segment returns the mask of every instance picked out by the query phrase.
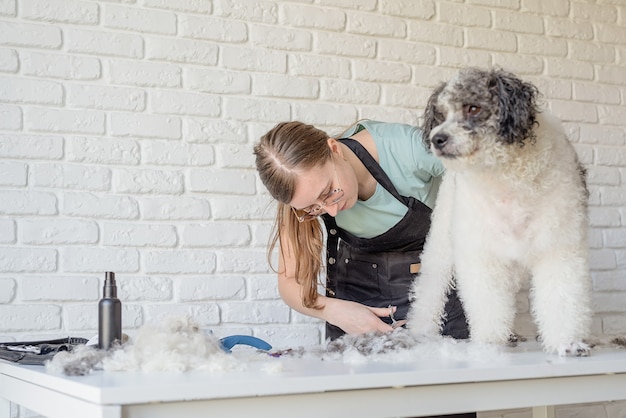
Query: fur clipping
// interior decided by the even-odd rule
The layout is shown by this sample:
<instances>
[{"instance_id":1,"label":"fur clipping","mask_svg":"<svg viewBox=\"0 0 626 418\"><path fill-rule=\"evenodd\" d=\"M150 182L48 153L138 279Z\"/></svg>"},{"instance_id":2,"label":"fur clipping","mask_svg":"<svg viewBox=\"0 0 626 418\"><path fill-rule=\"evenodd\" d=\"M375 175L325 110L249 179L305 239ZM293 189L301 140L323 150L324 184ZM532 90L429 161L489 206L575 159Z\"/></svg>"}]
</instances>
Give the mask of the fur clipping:
<instances>
[{"instance_id":1,"label":"fur clipping","mask_svg":"<svg viewBox=\"0 0 626 418\"><path fill-rule=\"evenodd\" d=\"M399 328L390 333L384 333L378 332L360 335L345 335L335 340L328 343L325 350L328 353L342 353L353 350L365 356L377 354L381 354L405 350L415 347L418 343L418 340L403 328Z\"/></svg>"},{"instance_id":2,"label":"fur clipping","mask_svg":"<svg viewBox=\"0 0 626 418\"><path fill-rule=\"evenodd\" d=\"M465 361L488 362L501 355L511 347L504 347L493 345L471 343L467 340L456 340L450 337L441 336L434 338L418 337L406 329L401 327L389 333L370 333L358 335L345 335L329 343L320 350L306 349L304 356L316 355L324 359L339 361L351 364L361 364L367 362L382 362L397 363L406 362L413 363L418 359L452 359L456 361Z\"/></svg>"},{"instance_id":3,"label":"fur clipping","mask_svg":"<svg viewBox=\"0 0 626 418\"><path fill-rule=\"evenodd\" d=\"M94 346L79 346L72 352L59 352L47 366L48 371L73 376L86 375L96 370L156 372L165 371L185 372L193 370L208 372L244 370L250 362L261 362L263 371L271 374L283 370L282 363L275 361L277 357L300 358L339 361L350 364L361 364L365 362L413 362L417 359L449 358L459 361L489 362L511 348L473 343L448 337L421 339L402 327L388 333L372 333L357 335L345 335L324 345L275 350L268 353L234 352L228 355L221 349L219 341L211 335L201 331L190 318L167 318L160 326L142 326L135 341L129 341L121 346L117 345L108 351L99 349ZM593 338L589 343L594 349L609 348L626 348L626 339L622 337ZM525 350L534 343L524 343L514 350Z\"/></svg>"},{"instance_id":4,"label":"fur clipping","mask_svg":"<svg viewBox=\"0 0 626 418\"><path fill-rule=\"evenodd\" d=\"M399 328L389 333L382 333L378 332L356 335L345 335L333 341L328 342L326 346L302 348L297 351L290 351L288 355L300 357L317 357L329 360L340 360L345 363L386 362L398 363L403 362L413 362L417 359L451 359L458 362L462 361L489 362L508 352L520 352L537 350L541 348L537 338L528 341L524 339L512 340L507 344L503 345L478 343L467 340L456 340L450 337L439 336L435 337L416 336L411 331L404 328ZM592 337L586 340L589 345L595 351L621 349L626 349L626 338L622 336L607 336L605 337Z\"/></svg>"},{"instance_id":5,"label":"fur clipping","mask_svg":"<svg viewBox=\"0 0 626 418\"><path fill-rule=\"evenodd\" d=\"M78 346L72 351L62 351L55 355L53 359L46 364L46 369L52 372L72 376L81 376L89 374L94 370L102 370L102 360L107 356L108 352L104 350L100 350L93 346Z\"/></svg>"},{"instance_id":6,"label":"fur clipping","mask_svg":"<svg viewBox=\"0 0 626 418\"><path fill-rule=\"evenodd\" d=\"M148 372L153 371L167 371L184 372L190 370L217 370L233 368L235 365L232 358L227 355L221 348L219 341L215 336L202 332L196 323L187 317L182 318L171 318L165 321L162 325L142 327L136 338L134 343L125 345L119 350L113 351L111 356L107 357L103 362L104 369L113 371L124 370L132 370Z\"/></svg>"},{"instance_id":7,"label":"fur clipping","mask_svg":"<svg viewBox=\"0 0 626 418\"><path fill-rule=\"evenodd\" d=\"M157 325L148 325L141 327L134 341L112 347L109 351L99 349L94 346L80 346L72 352L60 352L47 365L48 370L69 375L85 375L94 370L119 371L140 371L144 372L165 371L185 372L191 370L202 370L206 371L229 370L241 368L244 364L222 350L219 340L215 336L204 332L188 317L172 317L166 319Z\"/></svg>"}]
</instances>

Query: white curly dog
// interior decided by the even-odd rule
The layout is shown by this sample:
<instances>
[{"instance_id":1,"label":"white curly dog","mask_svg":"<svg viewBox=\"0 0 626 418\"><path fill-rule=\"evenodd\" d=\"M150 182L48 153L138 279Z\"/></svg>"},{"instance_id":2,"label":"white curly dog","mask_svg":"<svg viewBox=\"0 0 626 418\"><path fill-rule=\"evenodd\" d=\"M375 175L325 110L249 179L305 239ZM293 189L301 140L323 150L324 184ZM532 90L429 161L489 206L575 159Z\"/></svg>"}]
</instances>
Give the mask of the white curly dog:
<instances>
[{"instance_id":1,"label":"white curly dog","mask_svg":"<svg viewBox=\"0 0 626 418\"><path fill-rule=\"evenodd\" d=\"M472 341L483 343L505 343L512 337L517 294L523 282L530 279L531 310L545 351L565 356L587 356L591 348L582 340L588 336L591 319L587 232L588 224L585 173L558 120L536 107L538 92L535 86L499 69L487 70L468 68L437 88L429 99L424 116L424 138L430 148L442 161L446 168L433 215L431 228L422 257L422 269L412 288L413 302L407 319L411 333L420 336L437 334L441 326L446 296L452 286L456 286L466 312Z\"/></svg>"}]
</instances>

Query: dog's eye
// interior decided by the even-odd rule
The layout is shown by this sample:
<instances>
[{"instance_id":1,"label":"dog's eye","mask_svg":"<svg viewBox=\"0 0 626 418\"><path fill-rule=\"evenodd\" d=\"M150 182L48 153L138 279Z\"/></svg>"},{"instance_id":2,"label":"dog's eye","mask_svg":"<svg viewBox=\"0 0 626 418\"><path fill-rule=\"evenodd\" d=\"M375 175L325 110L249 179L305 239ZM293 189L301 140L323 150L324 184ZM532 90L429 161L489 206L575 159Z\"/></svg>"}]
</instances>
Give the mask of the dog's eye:
<instances>
[{"instance_id":1,"label":"dog's eye","mask_svg":"<svg viewBox=\"0 0 626 418\"><path fill-rule=\"evenodd\" d=\"M474 117L481 113L481 107L474 105L469 104L471 105L465 105L463 111L464 109L464 114L468 117Z\"/></svg>"}]
</instances>

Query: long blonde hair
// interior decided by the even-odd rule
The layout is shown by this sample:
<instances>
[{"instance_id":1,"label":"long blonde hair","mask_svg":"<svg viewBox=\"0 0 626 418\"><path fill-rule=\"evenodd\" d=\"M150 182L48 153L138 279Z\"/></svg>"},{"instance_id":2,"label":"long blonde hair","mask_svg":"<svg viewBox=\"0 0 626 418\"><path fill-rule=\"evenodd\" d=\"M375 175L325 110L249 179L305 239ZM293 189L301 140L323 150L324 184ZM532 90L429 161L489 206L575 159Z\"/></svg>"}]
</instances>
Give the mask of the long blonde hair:
<instances>
[{"instance_id":1,"label":"long blonde hair","mask_svg":"<svg viewBox=\"0 0 626 418\"><path fill-rule=\"evenodd\" d=\"M318 278L323 266L323 230L320 222L316 220L300 223L288 204L293 198L297 176L303 171L326 163L332 156L328 143L328 135L314 126L295 121L280 123L266 133L254 147L254 154L256 158L256 167L261 180L269 192L279 203L273 230L268 249L268 261L277 244L288 242L295 260L295 279L302 289L301 297L304 308L316 308Z\"/></svg>"}]
</instances>

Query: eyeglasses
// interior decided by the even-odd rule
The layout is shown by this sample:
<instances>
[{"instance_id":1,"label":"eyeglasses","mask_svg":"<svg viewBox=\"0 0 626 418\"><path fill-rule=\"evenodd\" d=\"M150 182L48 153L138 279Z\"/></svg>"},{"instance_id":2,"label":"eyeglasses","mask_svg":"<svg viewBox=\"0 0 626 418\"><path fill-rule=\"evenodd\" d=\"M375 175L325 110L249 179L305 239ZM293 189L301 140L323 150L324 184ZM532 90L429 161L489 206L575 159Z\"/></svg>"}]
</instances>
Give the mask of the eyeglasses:
<instances>
[{"instance_id":1,"label":"eyeglasses","mask_svg":"<svg viewBox=\"0 0 626 418\"><path fill-rule=\"evenodd\" d=\"M333 164L336 180L339 187L333 189L328 193L324 197L320 205L317 203L300 210L290 207L300 223L314 219L323 214L326 213L325 208L327 206L333 206L342 200L345 194L340 184L336 169L336 166L333 158Z\"/></svg>"}]
</instances>

